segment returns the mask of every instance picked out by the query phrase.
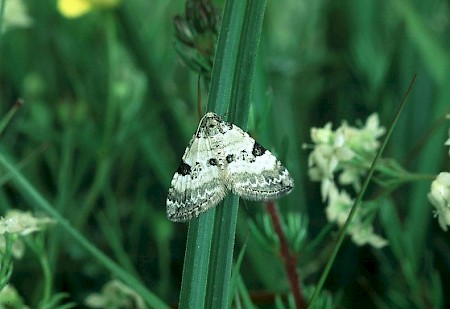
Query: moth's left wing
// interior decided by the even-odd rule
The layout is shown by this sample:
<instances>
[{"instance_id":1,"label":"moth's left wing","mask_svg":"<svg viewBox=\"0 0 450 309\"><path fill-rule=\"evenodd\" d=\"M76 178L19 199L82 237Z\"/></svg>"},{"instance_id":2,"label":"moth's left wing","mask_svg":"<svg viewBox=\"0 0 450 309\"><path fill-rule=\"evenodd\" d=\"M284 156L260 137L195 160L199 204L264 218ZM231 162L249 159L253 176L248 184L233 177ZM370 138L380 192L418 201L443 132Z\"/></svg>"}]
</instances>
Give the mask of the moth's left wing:
<instances>
[{"instance_id":1,"label":"moth's left wing","mask_svg":"<svg viewBox=\"0 0 450 309\"><path fill-rule=\"evenodd\" d=\"M291 192L294 187L294 183L288 171L273 154L258 143L239 127L232 125L232 129L228 131L224 134L224 144L226 172L226 185L229 190L245 199L263 201L275 199Z\"/></svg>"},{"instance_id":2,"label":"moth's left wing","mask_svg":"<svg viewBox=\"0 0 450 309\"><path fill-rule=\"evenodd\" d=\"M222 176L222 171L215 156L211 148L210 142L207 136L198 136L194 135L182 158L180 165L175 173L170 186L166 203L167 207L167 216L171 221L180 222L184 222L217 205L223 199L226 194L226 188Z\"/></svg>"}]
</instances>

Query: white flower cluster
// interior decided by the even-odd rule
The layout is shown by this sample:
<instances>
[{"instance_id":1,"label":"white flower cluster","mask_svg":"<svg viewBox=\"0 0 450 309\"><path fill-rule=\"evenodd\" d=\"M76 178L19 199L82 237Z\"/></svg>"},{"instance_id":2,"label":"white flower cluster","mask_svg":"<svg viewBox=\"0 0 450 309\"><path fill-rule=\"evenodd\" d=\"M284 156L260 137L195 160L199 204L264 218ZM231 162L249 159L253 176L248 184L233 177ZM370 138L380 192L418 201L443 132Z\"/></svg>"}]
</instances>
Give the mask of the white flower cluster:
<instances>
[{"instance_id":1,"label":"white flower cluster","mask_svg":"<svg viewBox=\"0 0 450 309\"><path fill-rule=\"evenodd\" d=\"M378 138L384 134L385 129L379 125L378 114L372 114L367 120L365 125L361 128L350 127L346 122L333 131L331 123L327 123L323 128L311 128L312 149L308 159L309 173L311 181L321 181L321 190L322 200L328 203L326 213L328 220L342 226L347 219L354 201L345 190L339 190L335 181L336 176L338 185L351 185L357 193L361 187L362 178L366 173L380 145ZM375 247L380 248L386 245L387 241L373 233L372 220L373 216L366 216L364 211L358 209L353 221L350 226L348 231L356 245L369 244Z\"/></svg>"},{"instance_id":2,"label":"white flower cluster","mask_svg":"<svg viewBox=\"0 0 450 309\"><path fill-rule=\"evenodd\" d=\"M448 228L446 227L450 225L450 173L446 172L441 172L437 177L432 183L430 193L428 194L428 198L430 202L435 208L434 214L438 219L439 224L444 231L447 231Z\"/></svg>"},{"instance_id":3,"label":"white flower cluster","mask_svg":"<svg viewBox=\"0 0 450 309\"><path fill-rule=\"evenodd\" d=\"M105 284L102 289L102 293L95 293L87 296L85 300L85 305L90 308L127 308L146 309L148 308L140 295L120 281L116 280L112 280Z\"/></svg>"},{"instance_id":4,"label":"white flower cluster","mask_svg":"<svg viewBox=\"0 0 450 309\"><path fill-rule=\"evenodd\" d=\"M441 172L437 177L431 184L431 189L428 195L428 198L430 202L435 208L434 214L438 219L439 224L444 231L448 230L448 226L450 226L450 172ZM445 143L446 146L450 146L450 129L449 131L449 139ZM450 156L450 149L449 154Z\"/></svg>"},{"instance_id":5,"label":"white flower cluster","mask_svg":"<svg viewBox=\"0 0 450 309\"><path fill-rule=\"evenodd\" d=\"M46 226L54 222L54 221L48 218L37 218L33 216L30 212L24 212L17 210L10 210L4 218L0 218L0 235L7 233L12 234L27 235L34 232L38 231L42 229Z\"/></svg>"},{"instance_id":6,"label":"white flower cluster","mask_svg":"<svg viewBox=\"0 0 450 309\"><path fill-rule=\"evenodd\" d=\"M16 258L21 258L23 255L25 249L24 245L20 239L18 239L17 235L24 236L40 230L44 228L48 225L55 222L49 218L37 218L33 216L30 212L24 212L17 210L9 210L5 217L0 218L0 252L4 252L6 247L6 241L5 234L11 234L14 236L12 246L12 255Z\"/></svg>"}]
</instances>

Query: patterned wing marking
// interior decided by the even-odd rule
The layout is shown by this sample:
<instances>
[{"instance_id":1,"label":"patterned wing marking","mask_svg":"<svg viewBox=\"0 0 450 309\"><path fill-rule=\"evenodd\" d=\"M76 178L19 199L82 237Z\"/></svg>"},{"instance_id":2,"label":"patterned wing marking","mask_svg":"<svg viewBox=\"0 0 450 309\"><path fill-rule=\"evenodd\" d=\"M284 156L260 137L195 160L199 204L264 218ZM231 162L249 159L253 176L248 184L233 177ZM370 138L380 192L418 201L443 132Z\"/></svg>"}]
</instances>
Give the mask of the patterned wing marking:
<instances>
[{"instance_id":1,"label":"patterned wing marking","mask_svg":"<svg viewBox=\"0 0 450 309\"><path fill-rule=\"evenodd\" d=\"M222 171L214 155L211 151L208 138L194 136L186 150L181 162L172 180L166 203L167 207L167 216L171 221L180 222L187 221L219 203L223 199L226 194L226 188L223 182Z\"/></svg>"},{"instance_id":2,"label":"patterned wing marking","mask_svg":"<svg viewBox=\"0 0 450 309\"><path fill-rule=\"evenodd\" d=\"M224 137L225 147L227 153L225 159L227 165L226 170L226 183L229 190L245 199L261 201L271 200L290 193L294 187L294 183L286 168L281 163L273 154L258 143L245 132L233 124L233 130L228 131Z\"/></svg>"}]
</instances>

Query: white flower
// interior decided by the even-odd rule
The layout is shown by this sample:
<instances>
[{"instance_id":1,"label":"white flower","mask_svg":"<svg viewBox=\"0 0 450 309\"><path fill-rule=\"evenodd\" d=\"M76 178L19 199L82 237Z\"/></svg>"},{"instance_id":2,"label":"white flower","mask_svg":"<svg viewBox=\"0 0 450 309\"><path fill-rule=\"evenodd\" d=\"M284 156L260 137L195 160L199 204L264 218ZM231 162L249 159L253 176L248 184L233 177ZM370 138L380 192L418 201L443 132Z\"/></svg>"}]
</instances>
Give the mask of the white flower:
<instances>
[{"instance_id":1,"label":"white flower","mask_svg":"<svg viewBox=\"0 0 450 309\"><path fill-rule=\"evenodd\" d=\"M352 240L356 245L361 246L368 244L375 248L382 248L388 244L387 240L373 233L373 226L369 224L355 224L350 226L349 230L349 234L351 235Z\"/></svg>"},{"instance_id":2,"label":"white flower","mask_svg":"<svg viewBox=\"0 0 450 309\"><path fill-rule=\"evenodd\" d=\"M91 308L129 308L144 309L148 308L140 295L120 281L116 280L112 280L107 283L103 286L101 294L97 293L90 294L85 300L85 305Z\"/></svg>"},{"instance_id":3,"label":"white flower","mask_svg":"<svg viewBox=\"0 0 450 309\"><path fill-rule=\"evenodd\" d=\"M376 248L382 248L388 244L387 240L373 233L373 226L371 225L371 221L363 220L363 209L358 208L349 226L348 232L352 240L356 245L361 246L368 244ZM336 222L341 228L347 220L354 202L354 201L344 189L340 193L334 184L330 184L329 201L326 210L326 215L329 222Z\"/></svg>"},{"instance_id":4,"label":"white flower","mask_svg":"<svg viewBox=\"0 0 450 309\"><path fill-rule=\"evenodd\" d=\"M352 165L347 165L345 166L344 166L342 171L338 178L341 185L352 185L354 188L357 193L361 188L361 179L366 173L367 172L359 167Z\"/></svg>"},{"instance_id":5,"label":"white flower","mask_svg":"<svg viewBox=\"0 0 450 309\"><path fill-rule=\"evenodd\" d=\"M326 214L328 221L332 222L336 222L341 227L346 221L353 205L354 204L354 200L350 198L349 194L343 189L340 193L336 187L333 183L329 188L329 198L328 205L326 209Z\"/></svg>"},{"instance_id":6,"label":"white flower","mask_svg":"<svg viewBox=\"0 0 450 309\"><path fill-rule=\"evenodd\" d=\"M311 137L312 141L316 144L329 144L332 138L333 134L332 130L331 129L332 125L331 123L327 123L324 127L325 128L312 128L311 131Z\"/></svg>"},{"instance_id":7,"label":"white flower","mask_svg":"<svg viewBox=\"0 0 450 309\"><path fill-rule=\"evenodd\" d=\"M334 181L328 178L324 179L323 179L321 183L321 190L322 202L324 202L327 200L331 190L330 188L331 186L335 186Z\"/></svg>"},{"instance_id":8,"label":"white flower","mask_svg":"<svg viewBox=\"0 0 450 309\"><path fill-rule=\"evenodd\" d=\"M378 138L385 133L385 129L379 125L379 120L377 114L369 116L363 128L350 127L345 121L337 130L333 131L331 127L331 123L327 123L323 128L311 128L311 139L314 143L313 150L308 156L309 176L312 181L333 181L335 174L340 173L338 180L341 185L352 185L357 192L361 186L361 179L366 173L368 167L375 156L380 144ZM325 201L327 194L322 191L322 197ZM322 189L328 185L323 183Z\"/></svg>"},{"instance_id":9,"label":"white flower","mask_svg":"<svg viewBox=\"0 0 450 309\"><path fill-rule=\"evenodd\" d=\"M331 124L329 123L323 128L311 128L311 138L315 144L314 149L308 157L309 175L312 181L318 181L331 180L338 167L339 163L350 161L354 156L354 152L346 146L346 139L343 131L338 129L335 133L331 129Z\"/></svg>"},{"instance_id":10,"label":"white flower","mask_svg":"<svg viewBox=\"0 0 450 309\"><path fill-rule=\"evenodd\" d=\"M345 133L344 129L341 127L336 130L335 138L334 143L334 149L336 157L340 162L344 162L349 161L355 156L355 152L349 147L348 140L349 140Z\"/></svg>"},{"instance_id":11,"label":"white flower","mask_svg":"<svg viewBox=\"0 0 450 309\"><path fill-rule=\"evenodd\" d=\"M378 115L375 113L369 116L364 127L360 129L358 128L351 127L344 123L343 128L350 148L361 155L365 155L374 156L376 152L380 145L380 143L377 139L385 133L385 129L379 126L379 122Z\"/></svg>"},{"instance_id":12,"label":"white flower","mask_svg":"<svg viewBox=\"0 0 450 309\"><path fill-rule=\"evenodd\" d=\"M308 160L308 164L310 168L309 173L311 180L316 181L322 181L323 179L332 178L333 173L336 168L338 163L338 159L333 154L333 148L328 145L317 145L314 149L310 154Z\"/></svg>"},{"instance_id":13,"label":"white flower","mask_svg":"<svg viewBox=\"0 0 450 309\"><path fill-rule=\"evenodd\" d=\"M4 218L0 218L0 234L8 233L13 234L26 235L40 230L46 226L55 222L49 218L37 218L33 216L30 212L24 212L17 210L10 210Z\"/></svg>"},{"instance_id":14,"label":"white flower","mask_svg":"<svg viewBox=\"0 0 450 309\"><path fill-rule=\"evenodd\" d=\"M365 134L369 135L375 139L381 137L386 132L385 128L380 126L379 118L377 113L374 113L367 118L366 124L363 130L364 134Z\"/></svg>"},{"instance_id":15,"label":"white flower","mask_svg":"<svg viewBox=\"0 0 450 309\"><path fill-rule=\"evenodd\" d=\"M450 225L450 173L446 172L441 172L437 177L432 183L430 193L428 194L428 198L430 202L435 208L434 215L438 217L438 221L441 227L445 231L447 231L447 226Z\"/></svg>"},{"instance_id":16,"label":"white flower","mask_svg":"<svg viewBox=\"0 0 450 309\"><path fill-rule=\"evenodd\" d=\"M355 200L344 190L339 190L335 181L336 177L340 185L352 185L355 191L360 191L362 178L366 173L380 145L378 139L386 130L380 126L377 114L370 115L362 128L351 127L345 122L333 132L331 123L327 123L323 128L311 128L312 150L308 158L309 174L311 181L321 181L321 195L323 201L328 201L326 212L328 221L337 223L338 226L343 226L347 220ZM374 216L372 210L358 208L349 226L348 231L356 245L369 244L376 248L380 248L386 245L388 241L373 233L372 223Z\"/></svg>"}]
</instances>

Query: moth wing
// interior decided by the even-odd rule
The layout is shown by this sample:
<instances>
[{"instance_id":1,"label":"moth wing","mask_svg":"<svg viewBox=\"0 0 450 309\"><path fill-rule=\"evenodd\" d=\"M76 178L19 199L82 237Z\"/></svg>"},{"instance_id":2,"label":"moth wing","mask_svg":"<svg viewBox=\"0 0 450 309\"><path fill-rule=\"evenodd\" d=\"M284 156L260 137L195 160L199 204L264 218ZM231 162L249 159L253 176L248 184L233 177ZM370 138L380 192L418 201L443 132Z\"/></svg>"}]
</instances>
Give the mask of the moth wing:
<instances>
[{"instance_id":1,"label":"moth wing","mask_svg":"<svg viewBox=\"0 0 450 309\"><path fill-rule=\"evenodd\" d=\"M223 199L226 194L226 188L223 180L221 167L218 165L214 155L211 150L209 139L205 136L198 136L194 135L182 158L180 165L175 173L170 186L166 203L167 207L167 215L170 220L176 222L184 222L215 206Z\"/></svg>"},{"instance_id":2,"label":"moth wing","mask_svg":"<svg viewBox=\"0 0 450 309\"><path fill-rule=\"evenodd\" d=\"M229 190L245 199L261 201L271 200L290 193L294 187L294 183L288 171L273 154L258 143L239 127L232 125L234 127L226 133L224 138L226 153L225 161L226 163L226 183Z\"/></svg>"}]
</instances>

